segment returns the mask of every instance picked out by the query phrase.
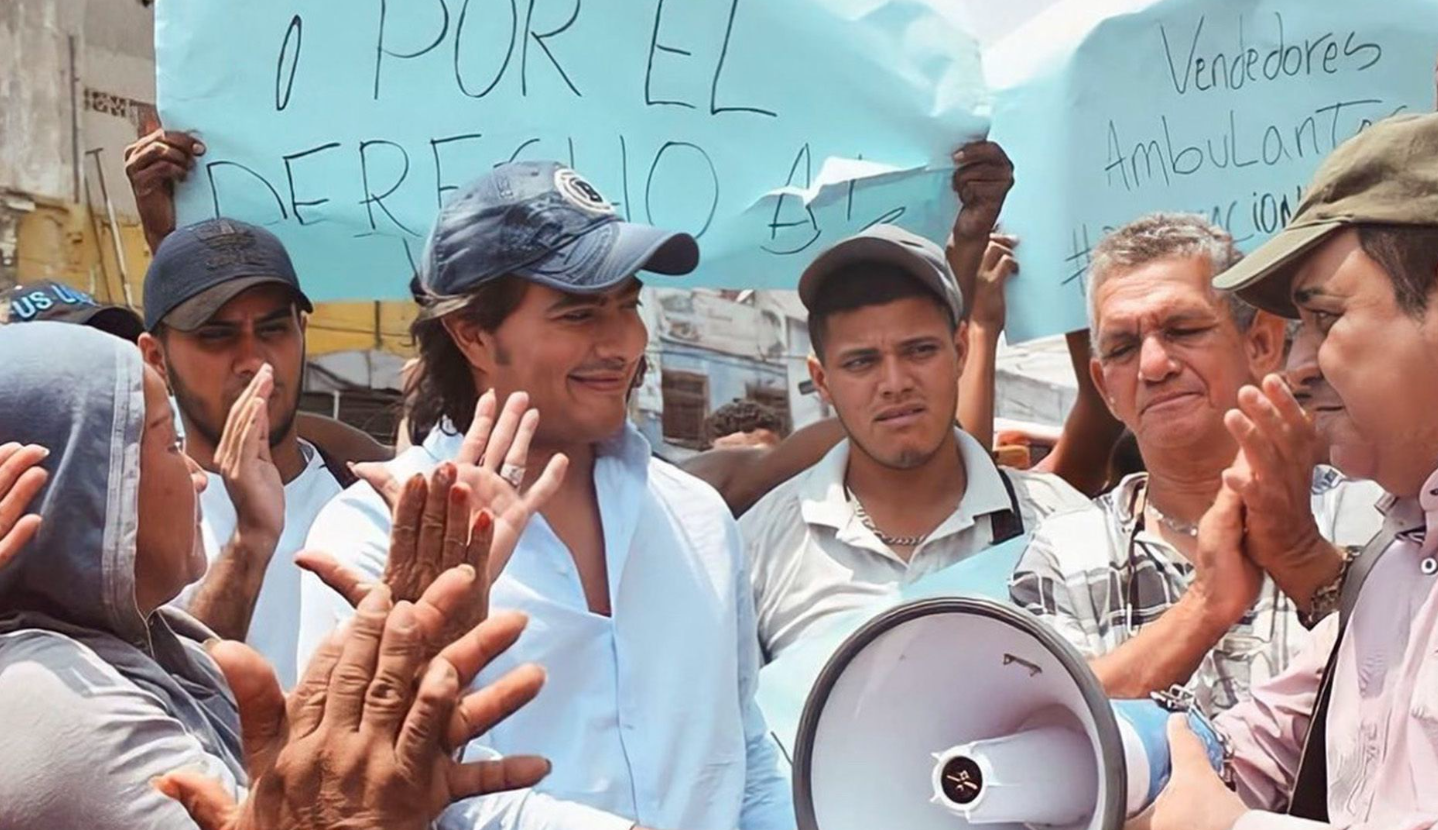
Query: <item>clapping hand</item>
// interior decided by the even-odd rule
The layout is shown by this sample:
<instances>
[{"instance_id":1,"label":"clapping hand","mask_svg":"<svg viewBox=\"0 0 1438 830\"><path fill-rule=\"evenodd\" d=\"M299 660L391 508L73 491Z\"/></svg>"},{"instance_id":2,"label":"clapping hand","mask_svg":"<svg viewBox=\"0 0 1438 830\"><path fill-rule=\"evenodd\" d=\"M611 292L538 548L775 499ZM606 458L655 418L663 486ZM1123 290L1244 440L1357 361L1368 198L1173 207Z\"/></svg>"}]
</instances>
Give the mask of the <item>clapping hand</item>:
<instances>
[{"instance_id":1,"label":"clapping hand","mask_svg":"<svg viewBox=\"0 0 1438 830\"><path fill-rule=\"evenodd\" d=\"M511 396L496 419L494 394L488 391L478 402L474 418L455 461L442 463L430 476L415 475L401 485L382 465L355 465L355 469L390 505L393 515L390 549L383 580L397 598L411 600L423 593L439 574L460 564L471 566L479 575L465 604L457 610L450 627L460 631L479 623L488 615L488 587L503 569L530 519L559 488L568 463L564 455L553 456L531 487L523 488L524 471L532 438L540 420L538 412L528 407L528 396L522 392ZM311 571L355 605L370 587L363 578L320 551L305 551L296 558L298 564Z\"/></svg>"},{"instance_id":2,"label":"clapping hand","mask_svg":"<svg viewBox=\"0 0 1438 830\"><path fill-rule=\"evenodd\" d=\"M48 472L39 466L49 454L45 448L35 445L22 445L12 442L0 446L0 569L15 556L38 532L41 524L41 516L25 512L48 479Z\"/></svg>"},{"instance_id":3,"label":"clapping hand","mask_svg":"<svg viewBox=\"0 0 1438 830\"><path fill-rule=\"evenodd\" d=\"M548 761L527 755L466 764L454 760L455 751L535 698L545 678L539 666L523 665L473 694L461 695L481 669L516 641L527 622L522 614L499 614L448 642L430 659L430 644L441 642L446 621L467 603L477 574L465 565L442 572L416 602L393 602L388 587L376 585L360 603L356 616L334 632L315 655L296 690L286 699L268 663L248 646L225 640L210 650L236 696L250 790L244 803L237 804L223 785L194 772L175 772L156 780L155 787L181 802L202 830L319 830L343 826L355 830L421 830L452 802L464 798L534 785L550 771Z\"/></svg>"}]
</instances>

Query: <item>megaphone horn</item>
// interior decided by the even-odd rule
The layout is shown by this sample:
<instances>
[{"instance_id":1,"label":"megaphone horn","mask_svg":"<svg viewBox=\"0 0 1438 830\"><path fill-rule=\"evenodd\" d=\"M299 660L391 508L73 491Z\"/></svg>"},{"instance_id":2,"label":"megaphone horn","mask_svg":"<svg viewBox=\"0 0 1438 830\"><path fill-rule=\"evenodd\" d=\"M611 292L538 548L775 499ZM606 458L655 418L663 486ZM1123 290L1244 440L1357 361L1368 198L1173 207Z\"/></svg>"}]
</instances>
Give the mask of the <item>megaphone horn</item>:
<instances>
[{"instance_id":1,"label":"megaphone horn","mask_svg":"<svg viewBox=\"0 0 1438 830\"><path fill-rule=\"evenodd\" d=\"M1223 748L1211 726L1182 699L1110 702L1083 658L1056 633L1028 613L985 599L959 597L922 600L890 609L856 631L837 650L819 676L804 706L794 752L795 803L800 830L937 830L972 826L1116 829L1156 798L1169 772L1165 728L1170 712L1187 710L1217 769Z\"/></svg>"}]
</instances>

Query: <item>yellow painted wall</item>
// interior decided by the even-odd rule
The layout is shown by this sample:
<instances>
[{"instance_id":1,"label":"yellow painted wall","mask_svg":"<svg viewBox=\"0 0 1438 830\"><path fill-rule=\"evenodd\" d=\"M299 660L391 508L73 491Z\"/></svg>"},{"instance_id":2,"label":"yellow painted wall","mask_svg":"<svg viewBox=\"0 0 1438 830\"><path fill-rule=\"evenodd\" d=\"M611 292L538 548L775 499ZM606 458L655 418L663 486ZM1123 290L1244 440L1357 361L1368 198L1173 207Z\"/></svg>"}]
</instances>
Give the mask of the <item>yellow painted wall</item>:
<instances>
[{"instance_id":1,"label":"yellow painted wall","mask_svg":"<svg viewBox=\"0 0 1438 830\"><path fill-rule=\"evenodd\" d=\"M61 201L35 198L35 210L23 216L17 228L17 276L20 282L44 279L57 280L93 294L100 302L141 306L143 277L151 256L138 220L120 217L118 221L127 278L122 279L108 220L100 211L92 218L85 206ZM378 349L409 357L408 328L415 315L413 304L401 301L318 304L309 322L308 347L311 356L341 351Z\"/></svg>"}]
</instances>

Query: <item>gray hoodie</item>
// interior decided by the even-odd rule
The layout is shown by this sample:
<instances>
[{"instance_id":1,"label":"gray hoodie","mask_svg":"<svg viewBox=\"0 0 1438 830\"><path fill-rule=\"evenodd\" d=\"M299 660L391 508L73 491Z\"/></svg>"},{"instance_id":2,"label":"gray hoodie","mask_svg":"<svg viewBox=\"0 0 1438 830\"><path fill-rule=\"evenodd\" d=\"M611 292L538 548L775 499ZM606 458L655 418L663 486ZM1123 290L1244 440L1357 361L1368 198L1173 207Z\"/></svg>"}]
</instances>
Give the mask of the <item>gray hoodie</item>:
<instances>
[{"instance_id":1,"label":"gray hoodie","mask_svg":"<svg viewBox=\"0 0 1438 830\"><path fill-rule=\"evenodd\" d=\"M223 781L239 796L245 783L235 703L218 670L200 645L211 634L192 618L166 607L144 618L135 602L135 550L141 436L145 418L141 356L133 344L86 327L56 323L0 326L0 442L38 443L52 452L43 464L51 476L36 502L43 522L40 532L0 574L0 828L139 830L194 827L184 809L152 789L151 778L180 768L197 769Z\"/></svg>"}]
</instances>

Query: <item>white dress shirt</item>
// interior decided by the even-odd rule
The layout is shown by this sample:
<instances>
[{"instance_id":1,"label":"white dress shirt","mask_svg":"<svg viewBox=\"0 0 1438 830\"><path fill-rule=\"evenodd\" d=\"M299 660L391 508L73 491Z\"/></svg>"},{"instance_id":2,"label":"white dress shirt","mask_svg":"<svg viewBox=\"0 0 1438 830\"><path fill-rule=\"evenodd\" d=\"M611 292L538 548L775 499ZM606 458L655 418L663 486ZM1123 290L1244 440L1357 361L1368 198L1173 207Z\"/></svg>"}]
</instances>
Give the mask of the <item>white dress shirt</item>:
<instances>
[{"instance_id":1,"label":"white dress shirt","mask_svg":"<svg viewBox=\"0 0 1438 830\"><path fill-rule=\"evenodd\" d=\"M612 617L590 613L572 556L542 516L535 516L491 592L492 607L526 612L530 624L518 642L479 675L480 685L525 662L544 666L549 678L538 698L467 748L467 757L503 754L541 754L554 762L551 774L536 788L475 798L452 806L441 819L441 827L494 830L626 830L636 824L668 830L792 830L795 824L790 791L777 769L775 749L754 699L760 662L753 610L737 525L719 495L706 484L653 457L645 439L631 426L599 447L594 472L606 550ZM360 483L330 504L315 521L308 544L377 579L384 568L391 513L373 489ZM301 662L349 608L309 574L302 588ZM456 456L462 437L437 428L426 441L387 465L401 480Z\"/></svg>"},{"instance_id":2,"label":"white dress shirt","mask_svg":"<svg viewBox=\"0 0 1438 830\"><path fill-rule=\"evenodd\" d=\"M743 516L740 523L753 576L760 640L770 660L802 638L818 631L822 625L890 595L895 587L902 587L993 546L993 514L1011 509L1012 503L996 464L978 441L956 428L959 453L967 475L967 487L954 512L913 551L907 562L876 537L855 514L844 487L851 443L845 439L814 466L775 489ZM1089 500L1061 479L1051 474L1005 469L1015 491L1024 528L1031 532L1040 519L1058 511L1086 505Z\"/></svg>"}]
</instances>

